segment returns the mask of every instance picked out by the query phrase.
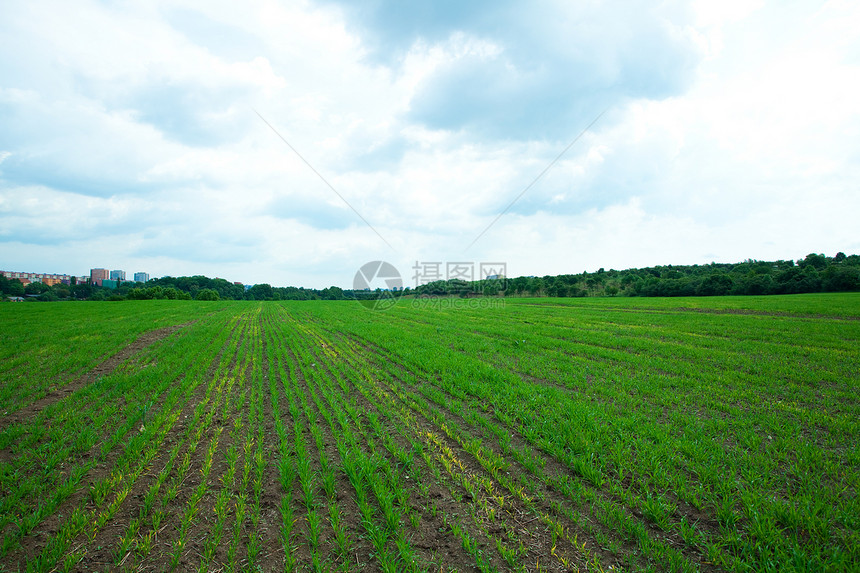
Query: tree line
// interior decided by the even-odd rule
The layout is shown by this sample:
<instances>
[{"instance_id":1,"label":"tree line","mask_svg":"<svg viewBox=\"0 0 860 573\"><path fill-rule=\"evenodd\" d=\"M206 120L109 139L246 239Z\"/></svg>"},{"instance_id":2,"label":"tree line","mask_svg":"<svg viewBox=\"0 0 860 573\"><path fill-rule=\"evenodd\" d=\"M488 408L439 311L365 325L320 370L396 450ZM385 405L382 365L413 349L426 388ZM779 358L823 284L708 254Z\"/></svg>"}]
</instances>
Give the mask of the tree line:
<instances>
[{"instance_id":1,"label":"tree line","mask_svg":"<svg viewBox=\"0 0 860 573\"><path fill-rule=\"evenodd\" d=\"M800 260L759 261L750 259L739 263L714 263L702 265L671 265L629 269L619 271L614 269L553 276L522 276L517 278L468 282L460 280L438 281L417 287L413 294L428 296L544 296L557 297L624 296L649 297L792 294L823 292L860 291L860 255L847 256L841 252L832 257L813 253Z\"/></svg>"},{"instance_id":2,"label":"tree line","mask_svg":"<svg viewBox=\"0 0 860 573\"><path fill-rule=\"evenodd\" d=\"M702 265L666 265L618 271L614 269L543 277L526 276L469 282L455 279L435 282L391 293L379 291L355 291L334 286L323 289L296 287L275 287L265 283L246 288L223 279L201 276L156 278L145 283L123 282L115 289L90 284L50 285L34 282L25 286L17 279L8 279L0 274L0 293L4 297L19 296L42 301L71 300L145 300L149 299L200 300L324 300L371 299L383 296L544 296L558 297L621 296L649 297L790 294L823 292L860 291L860 256L839 252L833 257L812 253L799 260L760 261L751 259L738 263L714 263Z\"/></svg>"},{"instance_id":3,"label":"tree line","mask_svg":"<svg viewBox=\"0 0 860 573\"><path fill-rule=\"evenodd\" d=\"M337 300L346 298L344 290L334 286L323 289L312 289L300 287L274 287L268 284L258 284L246 289L242 284L235 284L224 279L201 276L165 277L153 279L146 282L123 281L115 288L104 287L89 283L67 285L61 284L51 286L35 281L24 286L19 279L8 279L0 274L0 294L4 297L25 297L29 300L47 301L70 300L87 300L102 301L167 299L178 300Z\"/></svg>"},{"instance_id":4,"label":"tree line","mask_svg":"<svg viewBox=\"0 0 860 573\"><path fill-rule=\"evenodd\" d=\"M750 259L736 264L714 263L706 265L668 265L618 271L613 270L543 278L546 280L513 279L506 290L509 295L539 294L549 296L630 296L651 297L790 294L860 290L860 258L856 255L847 256L839 252L834 258L820 254L810 254L799 260L758 261Z\"/></svg>"}]
</instances>

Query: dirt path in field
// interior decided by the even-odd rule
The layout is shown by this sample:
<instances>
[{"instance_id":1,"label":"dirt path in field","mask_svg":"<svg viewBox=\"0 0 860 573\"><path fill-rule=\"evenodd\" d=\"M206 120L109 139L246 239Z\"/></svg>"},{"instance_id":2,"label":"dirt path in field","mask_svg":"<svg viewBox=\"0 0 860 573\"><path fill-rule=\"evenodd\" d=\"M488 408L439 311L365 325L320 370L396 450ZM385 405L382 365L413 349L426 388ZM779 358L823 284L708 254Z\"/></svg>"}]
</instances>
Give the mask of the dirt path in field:
<instances>
[{"instance_id":1,"label":"dirt path in field","mask_svg":"<svg viewBox=\"0 0 860 573\"><path fill-rule=\"evenodd\" d=\"M192 324L197 321L191 321L186 323L160 328L144 333L134 341L100 363L90 370L71 382L63 386L55 388L42 398L0 419L0 430L29 419L37 415L47 407L68 397L77 391L95 382L101 377L109 375L125 361L153 344L170 336L179 330Z\"/></svg>"}]
</instances>

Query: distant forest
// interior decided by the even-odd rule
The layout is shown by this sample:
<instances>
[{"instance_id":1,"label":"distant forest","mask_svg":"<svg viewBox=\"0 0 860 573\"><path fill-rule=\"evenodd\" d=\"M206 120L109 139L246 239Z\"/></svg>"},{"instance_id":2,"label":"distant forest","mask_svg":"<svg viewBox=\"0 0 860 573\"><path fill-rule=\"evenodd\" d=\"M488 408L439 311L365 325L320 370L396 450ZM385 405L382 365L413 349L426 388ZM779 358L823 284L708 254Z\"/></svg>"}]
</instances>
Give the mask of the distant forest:
<instances>
[{"instance_id":1,"label":"distant forest","mask_svg":"<svg viewBox=\"0 0 860 573\"><path fill-rule=\"evenodd\" d=\"M87 284L49 286L41 283L31 283L25 286L17 279L0 278L0 293L4 298L16 296L39 301L74 300L141 300L150 299L243 300L324 300L371 299L383 296L539 296L562 297L610 296L651 297L784 294L851 291L860 291L860 256L839 253L832 257L813 253L800 260L759 261L750 259L736 264L714 263L703 265L668 265L617 271L600 269L596 272L553 276L505 278L470 282L455 279L435 282L391 293L379 291L354 291L333 286L325 289L312 289L300 287L274 287L268 284L257 284L247 289L223 279L202 276L157 278L144 283L124 282L114 289Z\"/></svg>"},{"instance_id":2,"label":"distant forest","mask_svg":"<svg viewBox=\"0 0 860 573\"><path fill-rule=\"evenodd\" d=\"M556 297L623 296L656 297L789 294L823 292L860 291L860 255L847 256L841 252L832 258L821 254L810 254L799 260L759 261L750 259L736 264L716 263L701 265L668 265L618 271L601 269L592 273L537 277L520 277L507 280L500 284L489 281L481 292L490 295L501 287L505 296L549 296ZM443 285L430 284L417 289L418 293L439 294Z\"/></svg>"}]
</instances>

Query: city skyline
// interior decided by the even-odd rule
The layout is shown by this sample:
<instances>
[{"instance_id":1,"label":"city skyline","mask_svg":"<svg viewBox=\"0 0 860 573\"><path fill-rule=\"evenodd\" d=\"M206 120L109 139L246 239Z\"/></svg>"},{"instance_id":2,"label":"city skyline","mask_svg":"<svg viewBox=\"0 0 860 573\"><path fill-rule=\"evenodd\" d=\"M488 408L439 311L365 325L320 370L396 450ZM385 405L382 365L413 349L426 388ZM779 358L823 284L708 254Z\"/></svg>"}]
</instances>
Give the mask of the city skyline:
<instances>
[{"instance_id":1,"label":"city skyline","mask_svg":"<svg viewBox=\"0 0 860 573\"><path fill-rule=\"evenodd\" d=\"M79 275L64 273L38 272L0 269L0 274L3 274L6 278L15 279L25 279L29 281L34 281L45 282L46 278L49 282L46 284L56 284L60 282L67 282L74 278L78 282L92 281L98 271L99 280L109 280L123 282L147 282L150 278L148 272L135 272L133 281L126 280L126 271L117 269L109 270L105 268L98 267L90 269L89 274L85 275Z\"/></svg>"}]
</instances>

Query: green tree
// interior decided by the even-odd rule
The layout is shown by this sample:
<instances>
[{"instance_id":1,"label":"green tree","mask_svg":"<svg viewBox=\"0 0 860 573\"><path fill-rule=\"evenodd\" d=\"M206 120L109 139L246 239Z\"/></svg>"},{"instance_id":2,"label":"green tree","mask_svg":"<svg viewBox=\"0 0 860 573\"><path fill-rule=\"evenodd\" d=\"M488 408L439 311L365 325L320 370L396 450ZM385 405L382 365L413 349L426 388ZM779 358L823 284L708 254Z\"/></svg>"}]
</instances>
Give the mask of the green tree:
<instances>
[{"instance_id":1,"label":"green tree","mask_svg":"<svg viewBox=\"0 0 860 573\"><path fill-rule=\"evenodd\" d=\"M32 282L25 286L25 293L29 295L40 295L52 289L49 285L39 282Z\"/></svg>"},{"instance_id":2,"label":"green tree","mask_svg":"<svg viewBox=\"0 0 860 573\"><path fill-rule=\"evenodd\" d=\"M734 281L728 274L722 273L716 273L705 277L695 293L700 296L707 296L726 295L730 293L734 285Z\"/></svg>"},{"instance_id":3,"label":"green tree","mask_svg":"<svg viewBox=\"0 0 860 573\"><path fill-rule=\"evenodd\" d=\"M735 294L756 295L761 295L772 294L774 287L774 283L772 277L767 275L756 274L752 272L736 283L735 290Z\"/></svg>"},{"instance_id":4,"label":"green tree","mask_svg":"<svg viewBox=\"0 0 860 573\"><path fill-rule=\"evenodd\" d=\"M322 291L321 295L324 300L342 300L344 297L343 289L339 287L335 286L330 286Z\"/></svg>"},{"instance_id":5,"label":"green tree","mask_svg":"<svg viewBox=\"0 0 860 573\"><path fill-rule=\"evenodd\" d=\"M261 284L257 284L251 287L246 293L246 297L252 300L274 300L274 292L272 286L266 283Z\"/></svg>"},{"instance_id":6,"label":"green tree","mask_svg":"<svg viewBox=\"0 0 860 573\"><path fill-rule=\"evenodd\" d=\"M533 277L528 279L526 288L526 292L531 296L538 296L543 290L544 285L542 278Z\"/></svg>"},{"instance_id":7,"label":"green tree","mask_svg":"<svg viewBox=\"0 0 860 573\"><path fill-rule=\"evenodd\" d=\"M59 300L54 291L54 290L49 288L49 289L43 292L38 298L39 301L47 302L51 302Z\"/></svg>"},{"instance_id":8,"label":"green tree","mask_svg":"<svg viewBox=\"0 0 860 573\"><path fill-rule=\"evenodd\" d=\"M25 295L25 288L23 284L19 279L15 278L9 280L6 286L6 294L10 296L16 296L20 297Z\"/></svg>"},{"instance_id":9,"label":"green tree","mask_svg":"<svg viewBox=\"0 0 860 573\"><path fill-rule=\"evenodd\" d=\"M789 267L777 274L775 292L782 294L792 294L805 291L802 290L802 281L804 277L804 271L799 267Z\"/></svg>"},{"instance_id":10,"label":"green tree","mask_svg":"<svg viewBox=\"0 0 860 573\"><path fill-rule=\"evenodd\" d=\"M81 300L89 298L92 294L94 288L90 285L85 283L80 283L82 284L77 284L71 288L72 293L74 297Z\"/></svg>"},{"instance_id":11,"label":"green tree","mask_svg":"<svg viewBox=\"0 0 860 573\"><path fill-rule=\"evenodd\" d=\"M822 286L824 291L836 292L855 291L860 290L860 268L853 266L831 266L826 269L822 275Z\"/></svg>"},{"instance_id":12,"label":"green tree","mask_svg":"<svg viewBox=\"0 0 860 573\"><path fill-rule=\"evenodd\" d=\"M212 289L206 288L198 291L196 296L196 300L201 301L217 301L221 299L217 291Z\"/></svg>"},{"instance_id":13,"label":"green tree","mask_svg":"<svg viewBox=\"0 0 860 573\"><path fill-rule=\"evenodd\" d=\"M174 287L168 287L163 290L163 297L170 300L181 300L187 297L190 298L191 296L190 294L186 293L181 290Z\"/></svg>"},{"instance_id":14,"label":"green tree","mask_svg":"<svg viewBox=\"0 0 860 573\"><path fill-rule=\"evenodd\" d=\"M821 254L810 253L802 260L798 262L798 266L805 267L810 266L818 270L824 269L827 265L827 259L825 255Z\"/></svg>"},{"instance_id":15,"label":"green tree","mask_svg":"<svg viewBox=\"0 0 860 573\"><path fill-rule=\"evenodd\" d=\"M148 289L141 288L139 287L135 287L130 290L127 296L128 300L145 300L151 297L149 295L147 292Z\"/></svg>"},{"instance_id":16,"label":"green tree","mask_svg":"<svg viewBox=\"0 0 860 573\"><path fill-rule=\"evenodd\" d=\"M447 281L446 288L447 294L454 296L466 297L473 289L469 283L461 279L451 279Z\"/></svg>"},{"instance_id":17,"label":"green tree","mask_svg":"<svg viewBox=\"0 0 860 573\"><path fill-rule=\"evenodd\" d=\"M167 297L164 294L164 288L159 285L155 285L146 289L147 296L151 299L163 299Z\"/></svg>"}]
</instances>

